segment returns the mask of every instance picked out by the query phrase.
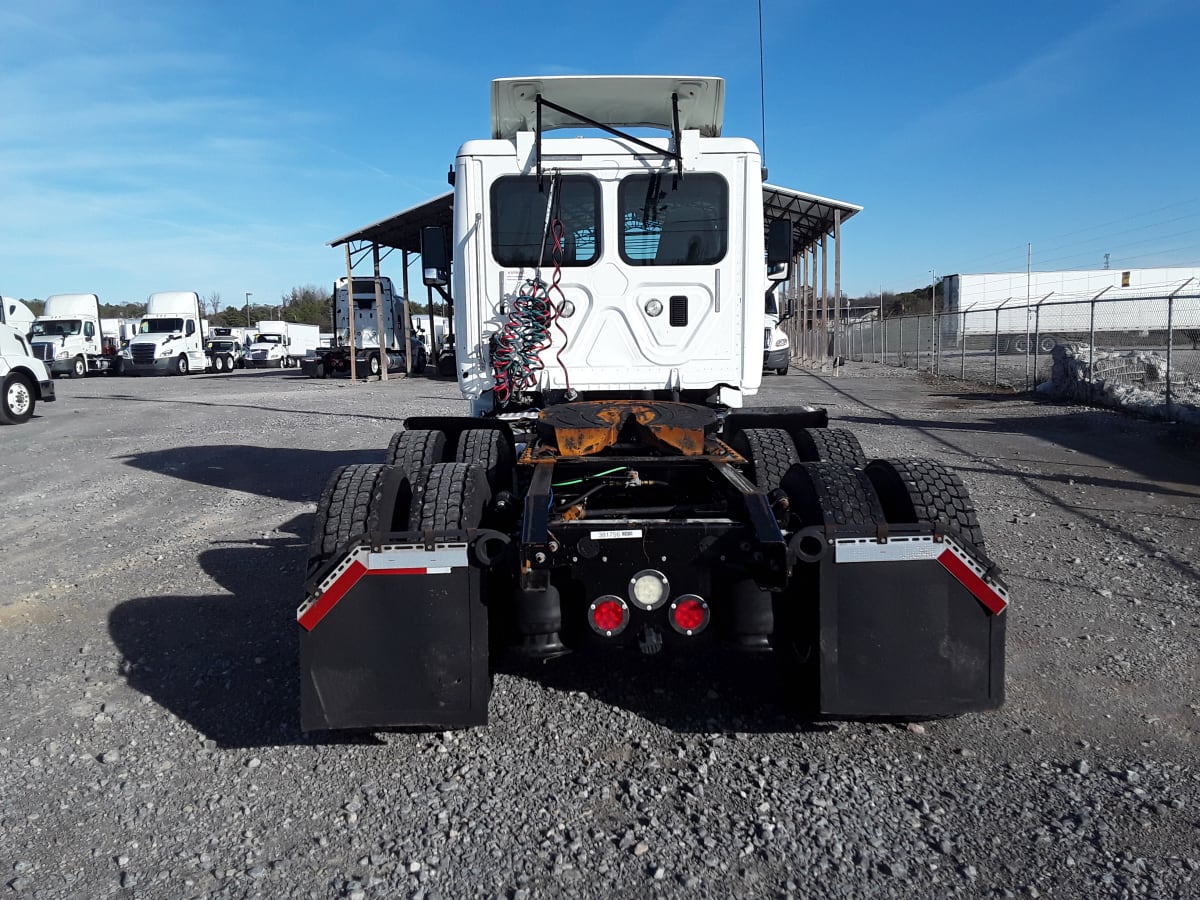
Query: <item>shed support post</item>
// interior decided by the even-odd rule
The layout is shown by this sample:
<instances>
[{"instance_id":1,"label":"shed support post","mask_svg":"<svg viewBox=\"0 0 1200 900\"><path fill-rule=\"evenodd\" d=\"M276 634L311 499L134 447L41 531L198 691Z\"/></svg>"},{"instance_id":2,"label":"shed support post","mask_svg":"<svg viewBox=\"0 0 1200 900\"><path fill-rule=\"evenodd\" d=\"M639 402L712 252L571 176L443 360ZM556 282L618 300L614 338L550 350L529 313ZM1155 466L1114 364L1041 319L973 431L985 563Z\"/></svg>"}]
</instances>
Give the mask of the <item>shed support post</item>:
<instances>
[{"instance_id":1,"label":"shed support post","mask_svg":"<svg viewBox=\"0 0 1200 900\"><path fill-rule=\"evenodd\" d=\"M413 362L411 358L411 314L408 300L409 294L409 250L403 250L403 275L402 280L403 300L401 305L403 324L403 334L406 362L406 373L411 375L413 371ZM432 333L432 317L430 321Z\"/></svg>"},{"instance_id":2,"label":"shed support post","mask_svg":"<svg viewBox=\"0 0 1200 900\"><path fill-rule=\"evenodd\" d=\"M390 329L394 335L394 327L389 329L390 322L385 321L383 314L382 287L380 273L379 243L372 243L372 252L377 324L379 362L380 366L380 381L387 381L389 364L387 341L387 335Z\"/></svg>"},{"instance_id":3,"label":"shed support post","mask_svg":"<svg viewBox=\"0 0 1200 900\"><path fill-rule=\"evenodd\" d=\"M350 243L346 242L345 247L348 298L347 309L347 324L350 372L350 380L352 384L356 383L355 318L355 307L353 299L353 284L352 261ZM335 299L335 317L334 328L336 334L336 296Z\"/></svg>"}]
</instances>

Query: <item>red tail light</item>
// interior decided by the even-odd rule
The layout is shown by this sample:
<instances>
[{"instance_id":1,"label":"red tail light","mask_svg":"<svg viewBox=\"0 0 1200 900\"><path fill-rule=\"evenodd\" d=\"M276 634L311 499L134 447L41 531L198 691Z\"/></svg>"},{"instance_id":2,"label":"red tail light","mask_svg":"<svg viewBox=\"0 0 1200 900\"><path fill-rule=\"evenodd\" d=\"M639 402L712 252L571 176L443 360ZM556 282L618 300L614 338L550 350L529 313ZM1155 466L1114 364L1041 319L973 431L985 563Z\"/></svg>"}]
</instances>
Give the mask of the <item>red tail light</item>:
<instances>
[{"instance_id":1,"label":"red tail light","mask_svg":"<svg viewBox=\"0 0 1200 900\"><path fill-rule=\"evenodd\" d=\"M710 619L710 609L707 603L699 596L692 594L686 594L674 599L669 608L669 619L672 626L679 633L690 636L697 634L706 628Z\"/></svg>"},{"instance_id":2,"label":"red tail light","mask_svg":"<svg viewBox=\"0 0 1200 900\"><path fill-rule=\"evenodd\" d=\"M629 608L624 600L614 595L604 595L593 601L588 610L588 619L592 629L602 636L611 637L621 633L629 622Z\"/></svg>"}]
</instances>

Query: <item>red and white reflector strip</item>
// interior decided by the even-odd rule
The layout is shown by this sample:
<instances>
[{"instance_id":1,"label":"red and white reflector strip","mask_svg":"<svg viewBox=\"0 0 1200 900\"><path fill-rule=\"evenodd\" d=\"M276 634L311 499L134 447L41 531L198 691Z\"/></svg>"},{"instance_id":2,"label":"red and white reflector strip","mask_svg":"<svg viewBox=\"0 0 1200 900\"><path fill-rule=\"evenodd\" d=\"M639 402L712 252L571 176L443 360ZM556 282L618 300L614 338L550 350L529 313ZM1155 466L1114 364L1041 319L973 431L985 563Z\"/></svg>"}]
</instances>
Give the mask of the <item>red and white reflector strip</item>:
<instances>
[{"instance_id":1,"label":"red and white reflector strip","mask_svg":"<svg viewBox=\"0 0 1200 900\"><path fill-rule=\"evenodd\" d=\"M834 541L835 563L862 563L933 560L938 562L992 613L998 614L1008 606L1009 598L1007 590L986 576L986 570L974 559L949 534L938 541L928 535L893 536L883 543L871 538L841 538Z\"/></svg>"},{"instance_id":2,"label":"red and white reflector strip","mask_svg":"<svg viewBox=\"0 0 1200 900\"><path fill-rule=\"evenodd\" d=\"M587 615L589 624L596 633L605 637L612 637L621 633L628 624L630 617L629 607L625 600L615 595L603 595L592 602L589 607Z\"/></svg>"},{"instance_id":3,"label":"red and white reflector strip","mask_svg":"<svg viewBox=\"0 0 1200 900\"><path fill-rule=\"evenodd\" d=\"M668 616L670 623L674 630L681 634L689 636L697 634L706 628L710 620L710 607L704 599L694 594L684 594L673 600L668 609Z\"/></svg>"},{"instance_id":4,"label":"red and white reflector strip","mask_svg":"<svg viewBox=\"0 0 1200 900\"><path fill-rule=\"evenodd\" d=\"M434 550L429 550L422 544L400 545L384 545L379 552L373 552L367 547L360 545L345 556L338 565L316 588L297 609L297 622L307 631L311 631L364 576L442 575L468 566L468 546L464 543L435 544Z\"/></svg>"}]
</instances>

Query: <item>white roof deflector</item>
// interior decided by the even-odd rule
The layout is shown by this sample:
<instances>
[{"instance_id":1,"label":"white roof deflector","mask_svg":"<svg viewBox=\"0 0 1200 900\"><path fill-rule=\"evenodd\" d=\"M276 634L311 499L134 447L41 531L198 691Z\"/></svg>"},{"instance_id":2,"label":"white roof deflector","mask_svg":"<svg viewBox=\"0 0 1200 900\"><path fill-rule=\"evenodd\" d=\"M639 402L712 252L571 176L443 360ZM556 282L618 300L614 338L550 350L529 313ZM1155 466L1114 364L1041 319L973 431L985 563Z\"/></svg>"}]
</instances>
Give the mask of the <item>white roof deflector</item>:
<instances>
[{"instance_id":1,"label":"white roof deflector","mask_svg":"<svg viewBox=\"0 0 1200 900\"><path fill-rule=\"evenodd\" d=\"M550 76L496 79L492 83L492 134L495 139L512 139L518 131L535 131L537 127L537 96L600 123L616 128L645 127L674 131L672 94L678 95L679 125L680 130L699 130L704 137L720 137L723 122L724 79L711 77L652 76ZM541 131L584 126L575 118L543 105L541 117Z\"/></svg>"}]
</instances>

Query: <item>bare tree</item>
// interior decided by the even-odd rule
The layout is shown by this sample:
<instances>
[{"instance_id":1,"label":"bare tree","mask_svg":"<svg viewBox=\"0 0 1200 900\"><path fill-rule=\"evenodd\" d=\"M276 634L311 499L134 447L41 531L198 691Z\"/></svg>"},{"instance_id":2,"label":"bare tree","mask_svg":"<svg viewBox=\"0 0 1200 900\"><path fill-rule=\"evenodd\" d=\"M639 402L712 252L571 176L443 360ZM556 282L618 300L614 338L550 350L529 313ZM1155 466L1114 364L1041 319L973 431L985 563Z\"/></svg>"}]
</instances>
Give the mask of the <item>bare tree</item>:
<instances>
[{"instance_id":1,"label":"bare tree","mask_svg":"<svg viewBox=\"0 0 1200 900\"><path fill-rule=\"evenodd\" d=\"M220 309L221 305L221 297L220 293L214 291L206 297L202 299L202 308L209 316L216 316Z\"/></svg>"}]
</instances>

